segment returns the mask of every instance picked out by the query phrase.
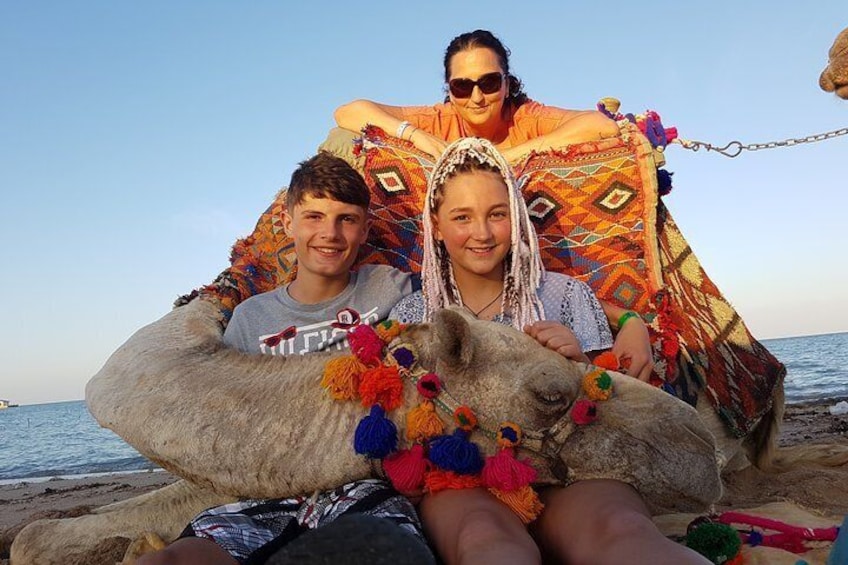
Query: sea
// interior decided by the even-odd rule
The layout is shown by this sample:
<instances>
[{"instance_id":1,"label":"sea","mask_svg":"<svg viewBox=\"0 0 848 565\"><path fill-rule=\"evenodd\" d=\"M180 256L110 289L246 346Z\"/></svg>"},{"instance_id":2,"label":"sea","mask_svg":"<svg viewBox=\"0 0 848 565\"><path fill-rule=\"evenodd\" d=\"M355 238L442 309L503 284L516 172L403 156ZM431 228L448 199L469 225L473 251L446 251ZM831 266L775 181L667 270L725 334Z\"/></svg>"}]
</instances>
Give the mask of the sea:
<instances>
[{"instance_id":1,"label":"sea","mask_svg":"<svg viewBox=\"0 0 848 565\"><path fill-rule=\"evenodd\" d=\"M54 477L87 476L108 473L156 470L156 465L146 459L112 432L100 427L89 413L83 400L43 404L27 405L0 410L0 484L41 481ZM812 401L833 401L848 398L848 332L843 333L765 340L761 341L787 368L785 387L787 402L791 404Z\"/></svg>"}]
</instances>

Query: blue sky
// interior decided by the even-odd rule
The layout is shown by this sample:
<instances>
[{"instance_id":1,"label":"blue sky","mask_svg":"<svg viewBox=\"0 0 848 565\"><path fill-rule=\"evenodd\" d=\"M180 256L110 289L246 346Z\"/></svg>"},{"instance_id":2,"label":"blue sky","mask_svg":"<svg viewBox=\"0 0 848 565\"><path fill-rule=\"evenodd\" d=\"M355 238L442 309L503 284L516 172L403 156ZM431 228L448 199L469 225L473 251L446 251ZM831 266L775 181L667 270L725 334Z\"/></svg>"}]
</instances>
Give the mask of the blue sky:
<instances>
[{"instance_id":1,"label":"blue sky","mask_svg":"<svg viewBox=\"0 0 848 565\"><path fill-rule=\"evenodd\" d=\"M176 297L212 280L226 265L231 243L248 232L299 161L311 155L332 125L332 110L350 99L369 98L388 103L425 104L441 100L442 51L453 36L479 27L494 30L513 51L512 66L533 98L560 107L591 108L603 95L621 98L625 112L655 109L685 137L721 144L737 139L745 143L785 139L848 126L848 103L818 90L817 82L833 39L848 23L844 0L800 2L607 2L431 2L417 5L384 1L321 3L187 1L183 2L29 1L0 3L0 192L2 196L0 240L4 265L0 286L6 317L0 333L5 370L0 371L0 397L24 403L83 398L85 383L132 332L164 315ZM847 136L817 144L745 154L735 159L672 147L667 154L676 188L665 202L713 280L760 338L847 331L845 236Z\"/></svg>"}]
</instances>

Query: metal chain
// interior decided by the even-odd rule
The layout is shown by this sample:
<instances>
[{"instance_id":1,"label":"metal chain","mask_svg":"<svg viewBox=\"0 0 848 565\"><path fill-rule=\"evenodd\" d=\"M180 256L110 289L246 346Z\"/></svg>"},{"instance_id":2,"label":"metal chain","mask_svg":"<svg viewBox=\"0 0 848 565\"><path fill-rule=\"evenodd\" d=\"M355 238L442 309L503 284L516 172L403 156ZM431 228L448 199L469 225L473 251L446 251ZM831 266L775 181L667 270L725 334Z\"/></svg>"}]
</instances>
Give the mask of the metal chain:
<instances>
[{"instance_id":1,"label":"metal chain","mask_svg":"<svg viewBox=\"0 0 848 565\"><path fill-rule=\"evenodd\" d=\"M775 141L763 143L757 143L743 144L738 141L733 141L721 147L717 147L709 143L699 141L679 139L674 141L681 144L684 148L689 149L695 152L703 148L707 151L715 151L727 157L734 158L741 154L743 150L752 151L756 151L764 149L771 149L779 147L788 147L806 143L818 142L848 134L848 127L839 129L824 133L816 134L801 138L791 138L781 141Z\"/></svg>"}]
</instances>

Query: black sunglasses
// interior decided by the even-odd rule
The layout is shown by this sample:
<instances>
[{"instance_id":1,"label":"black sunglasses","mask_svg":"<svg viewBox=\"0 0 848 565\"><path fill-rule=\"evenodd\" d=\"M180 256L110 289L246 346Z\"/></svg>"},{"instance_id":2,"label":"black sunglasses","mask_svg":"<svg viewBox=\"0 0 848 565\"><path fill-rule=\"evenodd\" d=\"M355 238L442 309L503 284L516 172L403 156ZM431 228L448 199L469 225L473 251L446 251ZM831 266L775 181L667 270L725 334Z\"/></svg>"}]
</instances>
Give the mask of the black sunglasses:
<instances>
[{"instance_id":1,"label":"black sunglasses","mask_svg":"<svg viewBox=\"0 0 848 565\"><path fill-rule=\"evenodd\" d=\"M467 98L471 97L475 86L478 86L483 94L492 94L496 92L501 88L503 80L503 74L500 72L493 72L482 75L476 81L466 78L458 78L452 79L448 82L450 93L457 98Z\"/></svg>"}]
</instances>

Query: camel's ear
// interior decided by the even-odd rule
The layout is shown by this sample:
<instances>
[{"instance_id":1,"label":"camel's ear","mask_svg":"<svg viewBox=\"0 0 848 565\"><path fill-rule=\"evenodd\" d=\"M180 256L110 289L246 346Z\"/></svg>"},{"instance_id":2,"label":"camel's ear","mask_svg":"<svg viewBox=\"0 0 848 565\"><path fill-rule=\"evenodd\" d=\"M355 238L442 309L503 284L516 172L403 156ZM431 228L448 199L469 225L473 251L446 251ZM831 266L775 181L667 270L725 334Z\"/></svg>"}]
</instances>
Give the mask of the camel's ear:
<instances>
[{"instance_id":1,"label":"camel's ear","mask_svg":"<svg viewBox=\"0 0 848 565\"><path fill-rule=\"evenodd\" d=\"M458 310L446 309L436 313L433 321L437 342L435 350L438 359L452 366L465 368L470 364L473 358L474 350L474 343L471 333L471 327L468 321Z\"/></svg>"}]
</instances>

